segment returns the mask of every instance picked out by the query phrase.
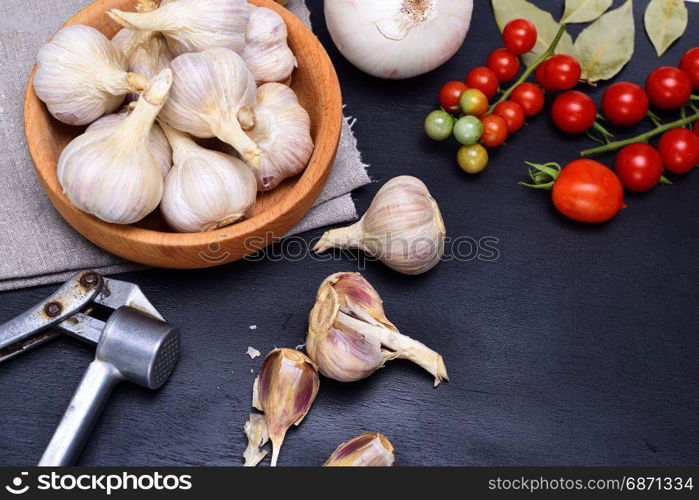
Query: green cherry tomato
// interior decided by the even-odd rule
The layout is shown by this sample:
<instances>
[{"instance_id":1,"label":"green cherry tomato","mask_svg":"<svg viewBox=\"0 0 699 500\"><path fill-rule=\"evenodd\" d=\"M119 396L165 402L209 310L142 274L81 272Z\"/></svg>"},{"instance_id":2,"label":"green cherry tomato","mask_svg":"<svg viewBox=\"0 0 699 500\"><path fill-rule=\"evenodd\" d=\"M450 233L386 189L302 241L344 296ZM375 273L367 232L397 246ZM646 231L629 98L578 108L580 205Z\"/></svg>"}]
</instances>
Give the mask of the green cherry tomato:
<instances>
[{"instance_id":1,"label":"green cherry tomato","mask_svg":"<svg viewBox=\"0 0 699 500\"><path fill-rule=\"evenodd\" d=\"M468 116L464 116L459 119L454 126L453 134L457 141L465 145L470 145L475 143L480 139L483 130L483 126L479 118L469 115Z\"/></svg>"},{"instance_id":2,"label":"green cherry tomato","mask_svg":"<svg viewBox=\"0 0 699 500\"><path fill-rule=\"evenodd\" d=\"M488 100L485 94L480 89L471 88L463 92L460 97L459 102L460 107L464 114L471 115L479 117L485 114L488 108Z\"/></svg>"},{"instance_id":3,"label":"green cherry tomato","mask_svg":"<svg viewBox=\"0 0 699 500\"><path fill-rule=\"evenodd\" d=\"M454 126L454 119L450 114L443 110L434 110L426 117L424 125L425 131L430 138L437 141L442 141L447 139L451 136Z\"/></svg>"},{"instance_id":4,"label":"green cherry tomato","mask_svg":"<svg viewBox=\"0 0 699 500\"><path fill-rule=\"evenodd\" d=\"M477 174L484 170L488 162L488 152L482 145L478 144L461 146L457 154L457 160L460 167L464 172L471 174Z\"/></svg>"}]
</instances>

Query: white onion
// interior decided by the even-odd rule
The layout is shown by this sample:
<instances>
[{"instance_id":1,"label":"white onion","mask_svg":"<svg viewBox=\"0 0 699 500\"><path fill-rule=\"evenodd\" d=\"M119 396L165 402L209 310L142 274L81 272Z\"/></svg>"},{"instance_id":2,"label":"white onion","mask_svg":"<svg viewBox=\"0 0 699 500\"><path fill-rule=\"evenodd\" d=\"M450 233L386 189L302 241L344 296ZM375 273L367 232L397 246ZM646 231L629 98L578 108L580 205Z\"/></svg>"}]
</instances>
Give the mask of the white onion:
<instances>
[{"instance_id":1,"label":"white onion","mask_svg":"<svg viewBox=\"0 0 699 500\"><path fill-rule=\"evenodd\" d=\"M469 28L473 6L473 0L326 0L324 4L327 27L334 42L342 54L353 64L363 71L380 78L399 79L408 78L431 71L451 58L461 46Z\"/></svg>"}]
</instances>

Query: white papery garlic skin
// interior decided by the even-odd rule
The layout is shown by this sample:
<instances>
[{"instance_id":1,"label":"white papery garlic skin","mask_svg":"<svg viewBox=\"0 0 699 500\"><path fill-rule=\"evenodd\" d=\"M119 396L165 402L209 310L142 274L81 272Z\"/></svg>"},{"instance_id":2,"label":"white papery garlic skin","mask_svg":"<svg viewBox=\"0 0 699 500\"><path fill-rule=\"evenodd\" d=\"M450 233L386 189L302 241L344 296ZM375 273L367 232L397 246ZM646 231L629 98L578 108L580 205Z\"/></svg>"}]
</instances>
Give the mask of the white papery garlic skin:
<instances>
[{"instance_id":1,"label":"white papery garlic skin","mask_svg":"<svg viewBox=\"0 0 699 500\"><path fill-rule=\"evenodd\" d=\"M167 176L172 166L172 149L168 140L160 126L154 122L149 134L149 147L164 178ZM88 132L109 128L113 128L122 122L129 114L129 110L123 110L119 112L106 115L91 124L85 131Z\"/></svg>"},{"instance_id":2,"label":"white papery garlic skin","mask_svg":"<svg viewBox=\"0 0 699 500\"><path fill-rule=\"evenodd\" d=\"M363 71L380 78L397 79L409 78L432 70L449 60L461 46L469 29L473 5L473 0L329 0L324 2L326 23L331 37L340 51L350 62Z\"/></svg>"},{"instance_id":3,"label":"white papery garlic skin","mask_svg":"<svg viewBox=\"0 0 699 500\"><path fill-rule=\"evenodd\" d=\"M242 129L254 127L254 117L252 111L257 94L257 90L254 78L239 55L231 50L218 48L194 54L184 54L175 58L171 65L175 77L169 98L161 113L160 119L178 130L186 132L198 138L216 137L234 148L250 166L257 167L260 162L260 148Z\"/></svg>"},{"instance_id":4,"label":"white papery garlic skin","mask_svg":"<svg viewBox=\"0 0 699 500\"><path fill-rule=\"evenodd\" d=\"M169 225L179 232L199 232L213 230L228 226L249 215L254 207L256 196L256 180L250 169L241 161L223 153L202 148L185 134L163 123L163 128L173 148L174 165L166 180L161 206L162 213Z\"/></svg>"},{"instance_id":5,"label":"white papery garlic skin","mask_svg":"<svg viewBox=\"0 0 699 500\"><path fill-rule=\"evenodd\" d=\"M251 14L246 35L246 45L241 54L246 64L258 83L271 82L281 82L287 80L297 65L297 61L287 43L287 29L286 24L279 14L269 8L257 7L250 5Z\"/></svg>"},{"instance_id":6,"label":"white papery garlic skin","mask_svg":"<svg viewBox=\"0 0 699 500\"><path fill-rule=\"evenodd\" d=\"M269 83L258 87L257 102L254 108L255 126L246 132L262 151L258 168L253 170L258 180L258 188L263 191L272 189L285 179L299 174L306 166L312 154L314 145L310 132L310 116L300 104L294 91L285 85L277 83Z\"/></svg>"},{"instance_id":7,"label":"white papery garlic skin","mask_svg":"<svg viewBox=\"0 0 699 500\"><path fill-rule=\"evenodd\" d=\"M173 54L178 55L190 52L199 52L211 48L222 47L241 52L245 45L245 35L249 19L248 4L246 0L178 0L160 4L159 8L150 12L126 12L116 9L109 10L108 14L112 19L126 28L145 31L158 31L164 34Z\"/></svg>"},{"instance_id":8,"label":"white papery garlic skin","mask_svg":"<svg viewBox=\"0 0 699 500\"><path fill-rule=\"evenodd\" d=\"M438 205L422 181L412 176L399 176L390 180L378 191L366 213L358 222L350 226L326 232L315 246L314 251L322 252L334 247L339 248L358 248L376 257L389 267L404 274L417 275L428 271L438 263L443 255L446 232Z\"/></svg>"},{"instance_id":9,"label":"white papery garlic skin","mask_svg":"<svg viewBox=\"0 0 699 500\"><path fill-rule=\"evenodd\" d=\"M91 27L80 25L72 25L63 28L46 44L39 50L37 68L33 81L34 88L38 97L45 102L50 113L60 121L73 125L84 125L90 123L106 113L112 112L122 104L125 95L131 92L140 92L146 83L146 78L134 73L127 73L127 64L124 54L111 43L102 33Z\"/></svg>"},{"instance_id":10,"label":"white papery garlic skin","mask_svg":"<svg viewBox=\"0 0 699 500\"><path fill-rule=\"evenodd\" d=\"M172 81L172 72L167 68L148 84L133 111L117 127L108 127L84 133L72 141L62 152L58 162L57 176L66 196L77 207L107 222L122 224L129 224L139 221L155 209L162 198L164 178L149 145L150 131L161 108L167 98Z\"/></svg>"}]
</instances>

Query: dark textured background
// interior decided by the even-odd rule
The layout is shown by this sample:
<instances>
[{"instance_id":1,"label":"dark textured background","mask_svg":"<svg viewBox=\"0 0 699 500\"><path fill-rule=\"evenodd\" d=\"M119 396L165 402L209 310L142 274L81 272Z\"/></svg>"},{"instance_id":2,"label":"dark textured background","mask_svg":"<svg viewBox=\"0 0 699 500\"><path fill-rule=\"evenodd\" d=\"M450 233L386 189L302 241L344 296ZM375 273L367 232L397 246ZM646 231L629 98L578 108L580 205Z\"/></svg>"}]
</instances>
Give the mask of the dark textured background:
<instances>
[{"instance_id":1,"label":"dark textured background","mask_svg":"<svg viewBox=\"0 0 699 500\"><path fill-rule=\"evenodd\" d=\"M325 29L320 0L312 0L313 24L337 67L348 113L359 119L354 129L375 183L355 193L360 212L365 210L381 183L398 174L413 174L424 181L440 204L450 236L498 237L499 259L491 261L444 262L425 276L401 276L374 262L363 272L383 296L389 318L403 330L443 353L452 381L432 390L430 376L405 361L395 362L365 381L345 385L322 378L320 394L303 425L289 432L279 463L289 465L321 465L338 443L368 429L384 432L394 443L400 465L699 465L699 363L697 270L699 173L695 172L646 194L625 196L629 207L610 223L585 227L555 213L547 194L516 185L527 173L522 160L567 162L590 143L584 138L569 138L554 130L545 111L495 154L485 173L473 178L462 173L455 164L456 144L433 144L422 133L422 119L435 105L436 95L443 81L463 78L469 69L482 63L501 43L488 1L478 0L466 44L449 63L428 75L403 82L379 81L356 70L338 54ZM86 465L239 465L246 440L241 430L248 413L253 376L262 362L244 355L248 344L265 352L276 346L295 346L304 342L306 319L318 285L328 274L357 267L352 261L319 262L306 258L298 261L239 263L203 271L152 270L121 276L140 284L157 308L184 333L184 355L169 384L157 394L124 384L116 390L79 463ZM94 352L71 339L61 339L0 366L0 465L31 465L38 460ZM617 79L643 82L649 71L662 63L676 64L686 48L699 44L699 5L690 4L690 26L684 37L658 61L640 23L647 1L636 1L636 55ZM6 320L47 295L53 286L0 294L0 321ZM536 2L560 15L563 1ZM603 87L590 92L598 102Z\"/></svg>"}]
</instances>

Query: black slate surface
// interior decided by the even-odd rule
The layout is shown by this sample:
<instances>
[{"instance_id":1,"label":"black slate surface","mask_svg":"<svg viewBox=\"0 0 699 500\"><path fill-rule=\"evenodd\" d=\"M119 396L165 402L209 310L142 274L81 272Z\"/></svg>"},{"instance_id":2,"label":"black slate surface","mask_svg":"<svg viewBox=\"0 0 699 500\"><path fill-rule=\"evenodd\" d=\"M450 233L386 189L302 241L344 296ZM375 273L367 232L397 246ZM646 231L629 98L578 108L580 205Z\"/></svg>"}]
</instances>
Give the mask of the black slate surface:
<instances>
[{"instance_id":1,"label":"black slate surface","mask_svg":"<svg viewBox=\"0 0 699 500\"><path fill-rule=\"evenodd\" d=\"M590 143L584 138L569 138L554 130L545 111L494 154L487 170L477 177L465 176L454 163L456 144L433 144L422 133L422 119L435 105L437 91L444 81L463 78L469 69L482 63L500 43L489 2L477 0L474 19L465 45L449 63L430 74L406 81L380 81L358 72L338 54L325 29L320 0L309 1L317 33L337 66L348 113L359 119L354 129L375 183L355 193L359 210L365 210L381 183L400 173L421 177L440 204L450 236L497 237L498 259L446 262L421 277L403 277L372 261L363 272L384 298L388 315L401 329L443 353L452 381L433 390L429 375L405 361L394 362L367 380L349 385L322 379L320 394L303 425L289 432L279 463L287 465L320 465L339 443L365 430L380 430L393 441L401 465L699 465L699 401L697 255L699 173L695 172L646 194L625 196L629 207L610 223L588 227L565 219L553 210L547 194L516 185L527 173L522 160L567 162ZM243 262L204 271L148 270L119 277L139 283L159 310L184 333L184 355L172 379L162 391L153 393L125 384L117 388L81 458L83 465L240 465L245 442L242 427L248 415L252 380L262 361L244 355L249 344L265 352L276 346L295 346L304 342L306 319L318 285L329 273L357 268L351 260L320 262L306 257L302 260ZM66 338L0 365L0 465L36 464L93 354L86 346ZM699 5L689 4L690 26L685 36L659 60L646 37L641 21L646 2L635 2L637 54L617 79L643 82L652 67L677 63L685 49L699 44ZM0 321L9 319L48 294L53 286L1 294ZM562 2L535 2L560 14ZM598 103L603 87L589 90ZM320 230L305 234L306 241L321 235Z\"/></svg>"}]
</instances>

